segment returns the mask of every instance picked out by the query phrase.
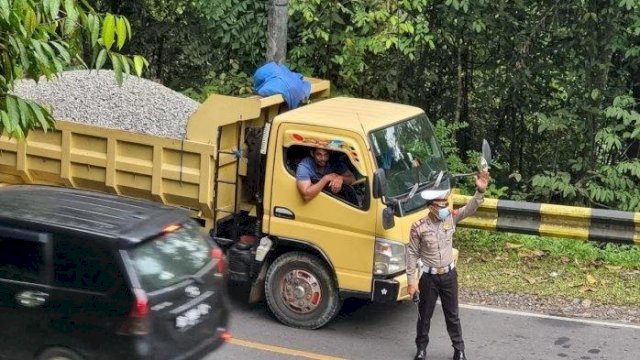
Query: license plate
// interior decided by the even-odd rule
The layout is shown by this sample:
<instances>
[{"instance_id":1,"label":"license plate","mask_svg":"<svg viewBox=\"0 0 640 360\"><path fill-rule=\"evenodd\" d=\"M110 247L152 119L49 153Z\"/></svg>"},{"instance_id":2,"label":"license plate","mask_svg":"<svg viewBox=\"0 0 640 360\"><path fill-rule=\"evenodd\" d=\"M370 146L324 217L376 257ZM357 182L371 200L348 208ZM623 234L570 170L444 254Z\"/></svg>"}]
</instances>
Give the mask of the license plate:
<instances>
[{"instance_id":1,"label":"license plate","mask_svg":"<svg viewBox=\"0 0 640 360\"><path fill-rule=\"evenodd\" d=\"M204 303L196 306L184 312L176 317L175 321L175 325L177 329L181 331L185 331L190 328L200 323L205 320L211 309L211 305Z\"/></svg>"}]
</instances>

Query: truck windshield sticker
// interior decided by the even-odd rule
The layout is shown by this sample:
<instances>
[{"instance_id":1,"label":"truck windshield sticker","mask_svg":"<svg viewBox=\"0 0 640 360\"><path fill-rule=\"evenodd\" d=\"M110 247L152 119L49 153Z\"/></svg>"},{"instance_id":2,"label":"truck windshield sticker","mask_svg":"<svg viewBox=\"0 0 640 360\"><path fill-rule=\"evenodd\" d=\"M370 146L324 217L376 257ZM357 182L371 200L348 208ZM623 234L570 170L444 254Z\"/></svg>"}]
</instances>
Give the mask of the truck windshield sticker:
<instances>
[{"instance_id":1,"label":"truck windshield sticker","mask_svg":"<svg viewBox=\"0 0 640 360\"><path fill-rule=\"evenodd\" d=\"M358 151L355 145L348 140L338 137L328 135L326 138L315 134L311 135L301 131L286 131L285 136L284 146L288 147L292 145L303 145L322 148L329 150L338 151L345 153L359 172L363 174L365 173L362 169Z\"/></svg>"}]
</instances>

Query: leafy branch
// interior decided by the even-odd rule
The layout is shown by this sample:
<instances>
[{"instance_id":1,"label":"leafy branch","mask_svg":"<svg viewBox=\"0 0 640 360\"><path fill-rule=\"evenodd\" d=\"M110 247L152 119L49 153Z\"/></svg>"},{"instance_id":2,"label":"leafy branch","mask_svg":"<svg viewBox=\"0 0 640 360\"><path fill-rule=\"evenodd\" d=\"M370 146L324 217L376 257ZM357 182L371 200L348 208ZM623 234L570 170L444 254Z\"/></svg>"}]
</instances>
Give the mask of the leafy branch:
<instances>
[{"instance_id":1,"label":"leafy branch","mask_svg":"<svg viewBox=\"0 0 640 360\"><path fill-rule=\"evenodd\" d=\"M111 14L99 15L83 0L46 0L42 1L28 0L0 0L0 47L0 133L20 139L25 138L31 129L40 128L46 131L54 126L55 122L51 115L50 110L31 101L22 99L10 93L16 81L26 78L31 78L39 81L42 76L49 80L70 66L78 64L87 67L81 56L85 51L92 51L94 55L90 65L99 70L109 61L113 67L117 81L121 84L123 80L123 75L135 72L139 77L148 65L148 61L139 55L127 56L118 52L131 38L132 33L130 23L125 17Z\"/></svg>"}]
</instances>

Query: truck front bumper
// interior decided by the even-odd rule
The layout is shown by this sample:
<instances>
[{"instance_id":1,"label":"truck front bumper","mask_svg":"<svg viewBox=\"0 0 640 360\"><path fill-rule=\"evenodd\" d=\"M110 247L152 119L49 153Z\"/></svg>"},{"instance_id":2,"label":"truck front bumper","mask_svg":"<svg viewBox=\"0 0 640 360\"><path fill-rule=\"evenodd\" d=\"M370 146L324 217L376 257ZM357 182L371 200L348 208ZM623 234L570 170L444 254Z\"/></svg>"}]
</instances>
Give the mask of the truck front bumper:
<instances>
[{"instance_id":1,"label":"truck front bumper","mask_svg":"<svg viewBox=\"0 0 640 360\"><path fill-rule=\"evenodd\" d=\"M390 279L374 279L372 289L372 302L388 302L408 300L409 296L407 292L407 281L406 274L402 274Z\"/></svg>"}]
</instances>

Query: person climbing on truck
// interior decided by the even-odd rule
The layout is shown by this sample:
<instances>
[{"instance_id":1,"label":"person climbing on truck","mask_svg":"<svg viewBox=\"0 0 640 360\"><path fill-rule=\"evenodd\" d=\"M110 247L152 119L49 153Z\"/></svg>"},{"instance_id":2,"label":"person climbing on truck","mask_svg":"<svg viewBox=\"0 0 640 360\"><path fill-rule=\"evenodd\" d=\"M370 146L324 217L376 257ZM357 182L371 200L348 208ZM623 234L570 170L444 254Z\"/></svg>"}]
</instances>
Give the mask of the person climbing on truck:
<instances>
[{"instance_id":1,"label":"person climbing on truck","mask_svg":"<svg viewBox=\"0 0 640 360\"><path fill-rule=\"evenodd\" d=\"M319 148L315 148L310 151L310 156L305 157L298 165L296 172L296 181L298 190L305 201L307 202L315 198L327 186L333 194L339 194L343 188L343 184L349 185L355 182L355 177L343 161L331 159L331 154L329 150Z\"/></svg>"}]
</instances>

